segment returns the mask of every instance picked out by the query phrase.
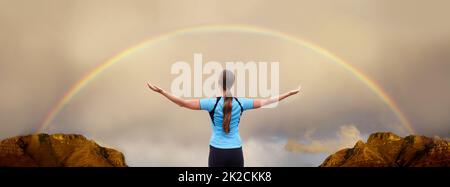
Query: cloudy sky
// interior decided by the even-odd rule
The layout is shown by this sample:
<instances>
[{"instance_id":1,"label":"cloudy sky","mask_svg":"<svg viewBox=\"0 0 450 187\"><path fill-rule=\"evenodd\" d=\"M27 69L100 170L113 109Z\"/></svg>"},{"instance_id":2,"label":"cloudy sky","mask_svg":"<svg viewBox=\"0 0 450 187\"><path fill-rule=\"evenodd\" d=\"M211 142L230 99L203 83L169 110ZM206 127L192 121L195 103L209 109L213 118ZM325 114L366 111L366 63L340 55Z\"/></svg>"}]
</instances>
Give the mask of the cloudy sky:
<instances>
[{"instance_id":1,"label":"cloudy sky","mask_svg":"<svg viewBox=\"0 0 450 187\"><path fill-rule=\"evenodd\" d=\"M182 1L168 0L154 1L84 0L69 1L53 0L0 0L0 138L33 133L38 130L48 133L77 133L124 152L129 166L207 166L208 143L210 132L208 113L181 109L145 88L145 83L149 81L169 90L171 82L177 76L170 73L171 64L180 60L193 64L193 53L202 53L205 62L250 61L280 62L280 91L287 91L301 84L303 89L299 95L288 99L276 108L245 112L240 127L246 166L317 166L331 153L343 147L351 147L358 139L365 140L370 133L389 130L403 136L409 134L389 107L361 81L329 59L313 51L275 37L235 32L219 32L193 33L171 38L144 48L128 56L98 76L71 100L46 128L39 129L45 116L71 86L97 65L131 46L150 38L182 28L212 24L237 24L250 25L283 32L314 43L341 57L376 81L392 98L410 121L417 133L429 136L450 137L450 132L450 38L449 1L373 0L318 1L261 1L257 0L237 1Z\"/></svg>"}]
</instances>

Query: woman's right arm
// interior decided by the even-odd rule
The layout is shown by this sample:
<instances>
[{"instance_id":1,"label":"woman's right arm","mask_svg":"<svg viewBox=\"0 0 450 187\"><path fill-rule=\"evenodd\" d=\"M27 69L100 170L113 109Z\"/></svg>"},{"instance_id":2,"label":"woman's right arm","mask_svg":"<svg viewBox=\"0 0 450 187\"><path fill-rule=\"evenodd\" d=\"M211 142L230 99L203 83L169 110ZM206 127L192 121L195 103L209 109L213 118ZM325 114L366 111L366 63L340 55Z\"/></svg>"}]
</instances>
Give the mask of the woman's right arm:
<instances>
[{"instance_id":1,"label":"woman's right arm","mask_svg":"<svg viewBox=\"0 0 450 187\"><path fill-rule=\"evenodd\" d=\"M195 99L185 100L178 97L170 93L165 91L157 86L147 83L148 87L152 90L158 93L159 93L171 101L179 106L194 110L200 110L200 104L199 99Z\"/></svg>"},{"instance_id":2,"label":"woman's right arm","mask_svg":"<svg viewBox=\"0 0 450 187\"><path fill-rule=\"evenodd\" d=\"M282 94L278 96L273 97L266 99L254 99L253 108L256 109L264 106L269 105L273 103L278 102L288 97L296 94L299 93L300 89L299 87L298 89L290 91L286 93Z\"/></svg>"}]
</instances>

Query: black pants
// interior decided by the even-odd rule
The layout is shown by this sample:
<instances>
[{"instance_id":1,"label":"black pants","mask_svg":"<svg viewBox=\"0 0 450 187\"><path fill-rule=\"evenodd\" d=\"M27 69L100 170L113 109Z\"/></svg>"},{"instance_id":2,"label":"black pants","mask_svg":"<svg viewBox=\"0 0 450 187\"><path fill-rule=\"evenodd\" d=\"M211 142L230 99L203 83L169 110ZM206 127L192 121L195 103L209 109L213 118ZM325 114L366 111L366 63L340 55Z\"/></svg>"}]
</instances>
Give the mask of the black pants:
<instances>
[{"instance_id":1,"label":"black pants","mask_svg":"<svg viewBox=\"0 0 450 187\"><path fill-rule=\"evenodd\" d=\"M210 149L208 165L210 167L243 167L244 165L244 160L243 156L242 147L238 148L228 149L222 149L214 147L210 145Z\"/></svg>"}]
</instances>

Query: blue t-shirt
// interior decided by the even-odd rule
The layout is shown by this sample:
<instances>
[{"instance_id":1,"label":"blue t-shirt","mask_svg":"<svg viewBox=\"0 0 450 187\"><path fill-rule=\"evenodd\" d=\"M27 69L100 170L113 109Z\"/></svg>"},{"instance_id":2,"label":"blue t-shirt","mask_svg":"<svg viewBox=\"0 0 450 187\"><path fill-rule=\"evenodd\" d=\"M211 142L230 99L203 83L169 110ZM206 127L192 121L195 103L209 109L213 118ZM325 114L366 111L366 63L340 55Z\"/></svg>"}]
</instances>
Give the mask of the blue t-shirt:
<instances>
[{"instance_id":1,"label":"blue t-shirt","mask_svg":"<svg viewBox=\"0 0 450 187\"><path fill-rule=\"evenodd\" d=\"M228 149L234 148L238 148L242 146L241 139L239 133L239 127L241 109L236 99L238 99L241 104L244 111L249 109L253 109L253 99L243 98L237 98L232 100L232 108L230 126L230 130L228 134L224 131L222 126L223 116L223 112L224 100L222 96L217 104L214 114L214 122L211 122L212 131L212 135L210 139L210 145L217 148ZM206 98L204 99L200 99L200 106L201 110L206 110L210 113L213 109L217 99L215 98Z\"/></svg>"}]
</instances>

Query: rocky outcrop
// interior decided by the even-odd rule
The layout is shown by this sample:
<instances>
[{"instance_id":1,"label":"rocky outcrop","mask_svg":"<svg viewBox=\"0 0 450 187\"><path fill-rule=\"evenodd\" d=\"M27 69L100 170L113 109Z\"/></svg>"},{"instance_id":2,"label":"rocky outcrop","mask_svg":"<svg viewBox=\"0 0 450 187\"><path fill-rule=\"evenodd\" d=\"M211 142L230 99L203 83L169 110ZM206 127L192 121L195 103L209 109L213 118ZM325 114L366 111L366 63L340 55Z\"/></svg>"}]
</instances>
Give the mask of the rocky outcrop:
<instances>
[{"instance_id":1,"label":"rocky outcrop","mask_svg":"<svg viewBox=\"0 0 450 187\"><path fill-rule=\"evenodd\" d=\"M450 167L450 144L447 140L438 138L431 138L423 136L411 135L403 138L389 132L381 132L370 135L366 143L358 141L354 147L341 150L329 156L320 166L323 167Z\"/></svg>"},{"instance_id":2,"label":"rocky outcrop","mask_svg":"<svg viewBox=\"0 0 450 187\"><path fill-rule=\"evenodd\" d=\"M22 167L20 166L29 167L39 166L48 167L124 167L126 164L122 153L113 149L102 147L93 141L86 139L83 135L67 134L55 134L51 135L45 134L33 134L35 135L19 136L3 140L0 143L0 167Z\"/></svg>"}]
</instances>

